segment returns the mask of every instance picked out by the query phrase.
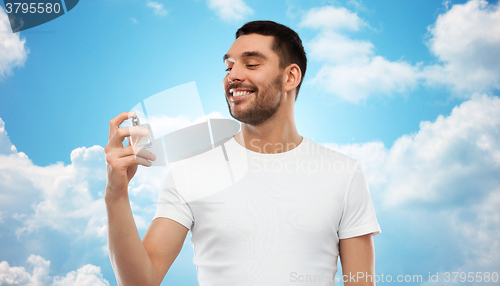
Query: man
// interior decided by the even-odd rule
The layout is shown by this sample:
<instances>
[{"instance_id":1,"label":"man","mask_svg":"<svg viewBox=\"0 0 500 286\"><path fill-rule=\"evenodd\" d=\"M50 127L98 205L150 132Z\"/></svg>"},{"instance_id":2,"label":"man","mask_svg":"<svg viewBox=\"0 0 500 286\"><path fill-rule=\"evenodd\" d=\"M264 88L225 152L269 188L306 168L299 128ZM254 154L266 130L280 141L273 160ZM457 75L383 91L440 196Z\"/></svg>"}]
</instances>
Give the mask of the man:
<instances>
[{"instance_id":1,"label":"man","mask_svg":"<svg viewBox=\"0 0 500 286\"><path fill-rule=\"evenodd\" d=\"M220 146L234 173L233 183L225 188L217 188L218 178L206 185L207 193L189 198L190 194L181 192L180 182L173 177L181 170L173 167L161 192L157 213L142 241L134 223L127 192L128 183L135 173L138 165L149 166L156 156L134 146L122 147L125 136L146 136L148 131L138 128L118 128L122 122L134 115L125 112L110 121L110 139L105 149L107 164L107 184L105 198L108 215L108 233L110 257L119 285L159 285L180 251L188 231L192 230L192 242L200 285L294 285L298 282L307 282L311 285L334 285L337 259L340 254L345 285L374 285L374 250L372 236L380 232L362 168L355 160L327 149L299 135L294 122L294 105L306 68L306 56L300 39L294 31L285 26L269 21L249 22L237 31L235 41L224 57L227 73L222 83L231 115L241 122L241 130L230 140ZM198 155L180 164L207 164ZM206 170L219 175L219 170L208 163ZM188 169L180 177L192 175ZM215 153L215 149L203 155ZM237 171L247 168L245 173Z\"/></svg>"}]
</instances>

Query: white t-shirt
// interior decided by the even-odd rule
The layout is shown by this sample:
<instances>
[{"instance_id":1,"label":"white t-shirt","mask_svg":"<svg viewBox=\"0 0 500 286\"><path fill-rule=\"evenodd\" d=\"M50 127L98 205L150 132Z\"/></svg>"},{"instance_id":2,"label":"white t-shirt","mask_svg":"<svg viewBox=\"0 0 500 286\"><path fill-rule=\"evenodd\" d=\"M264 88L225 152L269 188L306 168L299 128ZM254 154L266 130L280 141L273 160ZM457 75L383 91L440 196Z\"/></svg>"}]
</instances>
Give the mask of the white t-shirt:
<instances>
[{"instance_id":1,"label":"white t-shirt","mask_svg":"<svg viewBox=\"0 0 500 286\"><path fill-rule=\"evenodd\" d=\"M155 218L164 217L174 220L188 228L192 233L191 243L195 255L193 261L197 268L198 281L200 286L223 285L296 285L301 280L310 279L307 285L332 285L337 268L338 246L339 240L371 233L375 235L381 232L368 189L366 177L362 167L356 160L322 146L304 137L300 145L290 151L276 154L264 154L250 151L232 139L207 152L172 164L166 183L159 196L159 202Z\"/></svg>"}]
</instances>

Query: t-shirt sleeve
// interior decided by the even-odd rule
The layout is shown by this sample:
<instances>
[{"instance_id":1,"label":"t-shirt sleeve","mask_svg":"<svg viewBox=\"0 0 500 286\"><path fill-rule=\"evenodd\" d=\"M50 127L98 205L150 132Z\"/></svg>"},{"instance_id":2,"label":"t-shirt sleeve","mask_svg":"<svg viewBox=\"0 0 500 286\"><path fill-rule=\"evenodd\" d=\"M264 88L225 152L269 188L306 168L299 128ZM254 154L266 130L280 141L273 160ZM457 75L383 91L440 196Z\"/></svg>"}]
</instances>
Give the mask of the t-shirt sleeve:
<instances>
[{"instance_id":1,"label":"t-shirt sleeve","mask_svg":"<svg viewBox=\"0 0 500 286\"><path fill-rule=\"evenodd\" d=\"M381 233L381 230L377 220L373 204L371 198L364 169L361 164L357 162L355 170L351 176L345 195L342 215L339 227L339 239L349 238L363 235L371 233L374 235Z\"/></svg>"},{"instance_id":2,"label":"t-shirt sleeve","mask_svg":"<svg viewBox=\"0 0 500 286\"><path fill-rule=\"evenodd\" d=\"M169 218L181 224L190 230L191 230L194 220L193 214L191 209L188 203L184 199L178 192L175 186L175 182L172 175L172 171L169 171L166 179L160 191L158 200L157 209L153 220L159 217Z\"/></svg>"}]
</instances>

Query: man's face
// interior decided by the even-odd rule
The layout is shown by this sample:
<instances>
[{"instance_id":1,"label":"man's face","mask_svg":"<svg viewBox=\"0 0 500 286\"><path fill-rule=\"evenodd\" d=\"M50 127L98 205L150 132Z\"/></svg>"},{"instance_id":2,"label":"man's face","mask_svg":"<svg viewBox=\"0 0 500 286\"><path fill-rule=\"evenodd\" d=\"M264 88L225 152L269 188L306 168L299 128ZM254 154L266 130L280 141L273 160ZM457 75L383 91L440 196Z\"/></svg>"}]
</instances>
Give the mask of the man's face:
<instances>
[{"instance_id":1,"label":"man's face","mask_svg":"<svg viewBox=\"0 0 500 286\"><path fill-rule=\"evenodd\" d=\"M226 100L232 117L244 123L251 125L258 125L264 122L275 114L281 104L283 72L280 68L278 55L272 49L273 37L254 34L241 36L235 40L230 49L224 57L224 61L228 72L223 81L223 85L226 95Z\"/></svg>"}]
</instances>

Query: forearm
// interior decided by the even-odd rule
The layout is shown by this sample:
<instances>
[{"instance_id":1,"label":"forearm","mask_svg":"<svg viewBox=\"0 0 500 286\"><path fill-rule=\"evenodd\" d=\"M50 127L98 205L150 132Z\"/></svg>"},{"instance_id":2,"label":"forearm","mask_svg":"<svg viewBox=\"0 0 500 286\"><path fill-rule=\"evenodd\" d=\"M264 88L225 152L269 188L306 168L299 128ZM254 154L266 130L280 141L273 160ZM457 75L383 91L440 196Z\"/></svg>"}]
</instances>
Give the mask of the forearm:
<instances>
[{"instance_id":1,"label":"forearm","mask_svg":"<svg viewBox=\"0 0 500 286\"><path fill-rule=\"evenodd\" d=\"M110 259L119 285L123 286L130 285L158 285L156 274L148 254L140 238L132 213L128 196L124 196L117 198L111 198L107 195L105 198L108 217L108 244Z\"/></svg>"}]
</instances>

